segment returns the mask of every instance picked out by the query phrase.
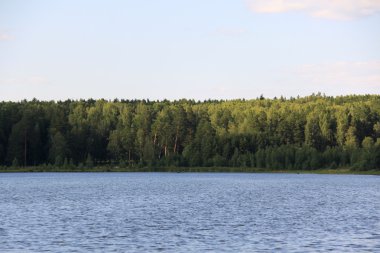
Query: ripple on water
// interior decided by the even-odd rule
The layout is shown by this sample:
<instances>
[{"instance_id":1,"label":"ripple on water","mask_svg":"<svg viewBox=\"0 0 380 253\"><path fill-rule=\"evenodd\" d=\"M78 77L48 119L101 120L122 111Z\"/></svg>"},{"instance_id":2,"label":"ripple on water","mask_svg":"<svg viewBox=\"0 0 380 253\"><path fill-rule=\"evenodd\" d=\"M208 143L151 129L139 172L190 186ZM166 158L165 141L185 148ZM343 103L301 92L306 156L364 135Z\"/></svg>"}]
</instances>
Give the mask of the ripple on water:
<instances>
[{"instance_id":1,"label":"ripple on water","mask_svg":"<svg viewBox=\"0 0 380 253\"><path fill-rule=\"evenodd\" d=\"M150 252L154 251L175 252L189 252L212 251L219 252L282 251L303 252L307 251L320 252L332 251L341 252L380 252L380 197L380 177L367 176L264 174L226 174L114 173L77 173L71 174L27 173L25 174L1 174L0 181L0 252Z\"/></svg>"}]
</instances>

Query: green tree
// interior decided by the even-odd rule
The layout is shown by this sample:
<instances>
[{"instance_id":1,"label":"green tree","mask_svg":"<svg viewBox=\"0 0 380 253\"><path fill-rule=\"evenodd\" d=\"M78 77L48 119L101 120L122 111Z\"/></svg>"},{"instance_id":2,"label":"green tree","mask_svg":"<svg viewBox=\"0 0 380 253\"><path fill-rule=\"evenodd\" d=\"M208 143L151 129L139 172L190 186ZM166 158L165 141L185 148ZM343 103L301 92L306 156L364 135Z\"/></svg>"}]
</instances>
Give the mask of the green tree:
<instances>
[{"instance_id":1,"label":"green tree","mask_svg":"<svg viewBox=\"0 0 380 253\"><path fill-rule=\"evenodd\" d=\"M68 155L68 149L67 144L65 138L61 133L62 132L57 131L51 138L51 143L49 151L49 159L52 163L53 162L57 161L57 156L61 160Z\"/></svg>"},{"instance_id":2,"label":"green tree","mask_svg":"<svg viewBox=\"0 0 380 253\"><path fill-rule=\"evenodd\" d=\"M305 128L305 144L309 146L315 148L319 150L323 150L325 146L324 139L322 135L321 129L319 125L319 118L317 114L318 113L312 112L314 113L309 114L307 118L307 122Z\"/></svg>"},{"instance_id":3,"label":"green tree","mask_svg":"<svg viewBox=\"0 0 380 253\"><path fill-rule=\"evenodd\" d=\"M151 108L147 105L143 103L139 103L136 108L136 112L133 120L136 128L137 129L136 134L136 148L139 155L140 161L141 163L143 160L143 156L144 150L147 145L145 145L147 141L150 141L151 125L152 117L152 113Z\"/></svg>"},{"instance_id":4,"label":"green tree","mask_svg":"<svg viewBox=\"0 0 380 253\"><path fill-rule=\"evenodd\" d=\"M350 126L347 131L346 135L345 136L345 147L349 149L356 149L358 146L358 140L356 134L356 128L354 126Z\"/></svg>"}]
</instances>

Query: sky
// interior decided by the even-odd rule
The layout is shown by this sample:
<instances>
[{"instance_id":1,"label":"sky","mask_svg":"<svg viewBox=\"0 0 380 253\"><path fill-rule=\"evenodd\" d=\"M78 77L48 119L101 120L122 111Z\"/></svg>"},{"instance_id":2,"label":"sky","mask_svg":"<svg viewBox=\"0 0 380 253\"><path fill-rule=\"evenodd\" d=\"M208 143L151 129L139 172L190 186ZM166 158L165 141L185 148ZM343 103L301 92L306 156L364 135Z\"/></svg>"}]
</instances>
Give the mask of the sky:
<instances>
[{"instance_id":1,"label":"sky","mask_svg":"<svg viewBox=\"0 0 380 253\"><path fill-rule=\"evenodd\" d=\"M83 98L173 100L185 98L198 100L211 99L228 99L266 97L288 97L305 96L319 92L332 96L352 94L380 94L380 0L117 0L69 0L61 1L39 0L0 0L0 101L19 101L24 99L55 100L78 99Z\"/></svg>"}]
</instances>

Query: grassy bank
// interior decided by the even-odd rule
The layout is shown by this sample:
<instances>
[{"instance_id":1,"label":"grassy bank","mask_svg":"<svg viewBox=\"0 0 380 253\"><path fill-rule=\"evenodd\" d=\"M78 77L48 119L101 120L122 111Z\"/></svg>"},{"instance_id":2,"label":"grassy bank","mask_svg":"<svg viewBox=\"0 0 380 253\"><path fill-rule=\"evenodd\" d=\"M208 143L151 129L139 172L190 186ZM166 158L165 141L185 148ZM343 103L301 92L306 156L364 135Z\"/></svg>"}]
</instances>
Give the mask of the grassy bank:
<instances>
[{"instance_id":1,"label":"grassy bank","mask_svg":"<svg viewBox=\"0 0 380 253\"><path fill-rule=\"evenodd\" d=\"M330 169L302 170L275 170L252 168L228 167L162 167L152 168L146 167L140 168L120 167L100 166L89 168L81 168L73 167L69 168L50 166L36 166L34 167L6 167L0 168L0 173L12 173L35 172L157 172L192 173L204 173L208 172L215 173L282 173L305 174L349 174L372 175L380 175L380 170L353 170L348 168Z\"/></svg>"}]
</instances>

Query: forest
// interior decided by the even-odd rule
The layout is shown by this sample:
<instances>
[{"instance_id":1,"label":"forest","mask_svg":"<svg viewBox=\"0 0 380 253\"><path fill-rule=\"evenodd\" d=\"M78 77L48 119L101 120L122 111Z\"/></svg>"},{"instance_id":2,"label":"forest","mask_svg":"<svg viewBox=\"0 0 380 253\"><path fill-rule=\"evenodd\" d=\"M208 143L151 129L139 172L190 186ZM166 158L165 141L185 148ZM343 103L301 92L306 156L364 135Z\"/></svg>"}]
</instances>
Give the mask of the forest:
<instances>
[{"instance_id":1,"label":"forest","mask_svg":"<svg viewBox=\"0 0 380 253\"><path fill-rule=\"evenodd\" d=\"M331 97L319 94L314 94L306 97L266 99L262 96L256 99L220 100L197 101L184 99L175 101L123 100L92 100L40 101L0 102L0 166L4 169L10 167L49 166L77 168L103 166L114 166L139 168L182 167L239 167L290 170L310 170L324 168L349 168L353 170L380 170L380 95L358 95Z\"/></svg>"}]
</instances>

